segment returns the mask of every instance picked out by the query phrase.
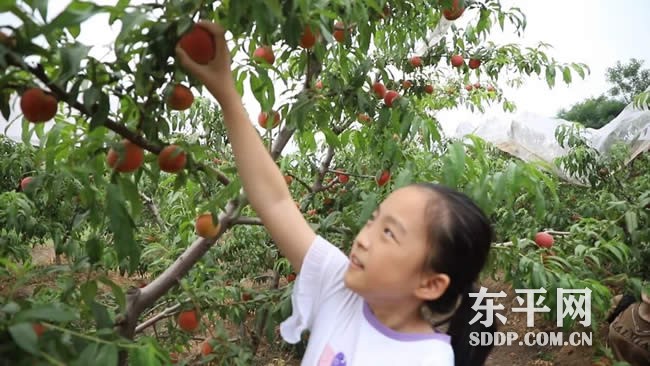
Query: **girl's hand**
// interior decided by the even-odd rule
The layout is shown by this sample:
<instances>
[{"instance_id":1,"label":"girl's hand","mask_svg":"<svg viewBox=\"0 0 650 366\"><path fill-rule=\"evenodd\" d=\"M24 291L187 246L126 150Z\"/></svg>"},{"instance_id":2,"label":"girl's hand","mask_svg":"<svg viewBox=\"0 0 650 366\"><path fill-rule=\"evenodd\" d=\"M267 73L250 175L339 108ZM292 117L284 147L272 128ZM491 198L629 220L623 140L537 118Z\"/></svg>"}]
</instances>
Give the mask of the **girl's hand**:
<instances>
[{"instance_id":1,"label":"girl's hand","mask_svg":"<svg viewBox=\"0 0 650 366\"><path fill-rule=\"evenodd\" d=\"M197 63L191 59L178 44L176 48L176 55L182 66L192 75L203 83L215 97L220 104L227 100L233 93L237 94L232 75L230 53L224 36L226 30L220 25L212 22L200 21L196 24L207 30L213 37L215 48L215 54L212 60L207 64L203 65Z\"/></svg>"}]
</instances>

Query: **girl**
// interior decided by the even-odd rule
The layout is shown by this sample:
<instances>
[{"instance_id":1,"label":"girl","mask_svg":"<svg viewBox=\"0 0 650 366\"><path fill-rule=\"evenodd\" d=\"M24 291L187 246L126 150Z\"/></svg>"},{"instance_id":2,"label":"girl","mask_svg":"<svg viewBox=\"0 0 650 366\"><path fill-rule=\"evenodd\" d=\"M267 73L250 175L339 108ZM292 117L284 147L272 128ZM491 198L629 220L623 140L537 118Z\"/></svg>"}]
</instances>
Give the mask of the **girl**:
<instances>
[{"instance_id":1,"label":"girl","mask_svg":"<svg viewBox=\"0 0 650 366\"><path fill-rule=\"evenodd\" d=\"M469 346L469 323L477 312L471 311L472 301L468 295L487 258L492 235L491 226L481 210L463 194L434 184L415 184L392 192L378 207L371 218L357 235L348 256L313 231L296 207L280 171L262 143L259 135L252 124L237 92L230 67L230 57L222 26L201 21L200 25L213 34L216 48L214 59L206 66L193 62L182 49L176 48L177 56L183 67L204 84L221 106L227 131L242 184L249 201L280 250L299 274L292 295L293 313L280 327L282 337L289 343L298 343L304 330L310 330L310 339L301 365L349 366L354 365L430 365L481 365L490 349ZM481 330L481 322L474 322L475 330Z\"/></svg>"}]
</instances>

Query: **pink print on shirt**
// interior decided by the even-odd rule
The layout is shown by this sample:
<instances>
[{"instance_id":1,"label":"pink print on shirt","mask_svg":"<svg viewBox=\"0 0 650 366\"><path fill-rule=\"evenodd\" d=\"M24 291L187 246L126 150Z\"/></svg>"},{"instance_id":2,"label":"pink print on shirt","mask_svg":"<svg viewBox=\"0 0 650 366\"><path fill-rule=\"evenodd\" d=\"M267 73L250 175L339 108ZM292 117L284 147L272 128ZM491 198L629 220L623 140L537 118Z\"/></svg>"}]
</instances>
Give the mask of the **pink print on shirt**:
<instances>
[{"instance_id":1,"label":"pink print on shirt","mask_svg":"<svg viewBox=\"0 0 650 366\"><path fill-rule=\"evenodd\" d=\"M342 352L336 353L328 343L323 351L319 359L318 366L347 366L345 356Z\"/></svg>"}]
</instances>

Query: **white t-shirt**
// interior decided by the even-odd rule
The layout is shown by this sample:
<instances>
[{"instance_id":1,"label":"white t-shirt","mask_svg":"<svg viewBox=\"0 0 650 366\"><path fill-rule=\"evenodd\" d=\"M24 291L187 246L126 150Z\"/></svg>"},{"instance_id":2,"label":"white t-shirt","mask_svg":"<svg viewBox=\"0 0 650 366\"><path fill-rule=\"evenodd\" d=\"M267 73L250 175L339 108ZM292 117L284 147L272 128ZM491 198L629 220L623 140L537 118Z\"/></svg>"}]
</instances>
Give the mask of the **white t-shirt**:
<instances>
[{"instance_id":1,"label":"white t-shirt","mask_svg":"<svg viewBox=\"0 0 650 366\"><path fill-rule=\"evenodd\" d=\"M309 342L301 365L312 366L380 366L384 365L443 366L454 366L454 356L449 335L441 333L413 334L397 332L380 323L370 310L363 298L345 287L343 279L349 263L348 257L340 250L322 237L317 236L304 259L301 271L295 282L292 297L292 315L281 323L280 329L283 340L293 344L299 342L303 331L310 330Z\"/></svg>"}]
</instances>

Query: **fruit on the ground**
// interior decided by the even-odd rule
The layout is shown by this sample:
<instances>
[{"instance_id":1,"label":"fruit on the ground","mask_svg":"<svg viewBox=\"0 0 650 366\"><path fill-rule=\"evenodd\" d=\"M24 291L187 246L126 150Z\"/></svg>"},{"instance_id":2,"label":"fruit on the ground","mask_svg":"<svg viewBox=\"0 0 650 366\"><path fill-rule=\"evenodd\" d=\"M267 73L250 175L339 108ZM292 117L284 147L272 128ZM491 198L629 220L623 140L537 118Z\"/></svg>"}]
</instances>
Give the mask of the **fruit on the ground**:
<instances>
[{"instance_id":1,"label":"fruit on the ground","mask_svg":"<svg viewBox=\"0 0 650 366\"><path fill-rule=\"evenodd\" d=\"M340 182L344 184L348 182L349 180L349 175L346 174L342 171L338 172L337 171L336 175L339 181Z\"/></svg>"},{"instance_id":2,"label":"fruit on the ground","mask_svg":"<svg viewBox=\"0 0 650 366\"><path fill-rule=\"evenodd\" d=\"M33 179L32 177L26 177L21 180L20 185L21 191L25 191L27 188L27 187Z\"/></svg>"},{"instance_id":3,"label":"fruit on the ground","mask_svg":"<svg viewBox=\"0 0 650 366\"><path fill-rule=\"evenodd\" d=\"M380 82L374 82L372 86L373 91L375 95L379 98L383 98L385 95L387 90L385 86Z\"/></svg>"},{"instance_id":4,"label":"fruit on the ground","mask_svg":"<svg viewBox=\"0 0 650 366\"><path fill-rule=\"evenodd\" d=\"M158 157L158 164L161 170L165 172L171 173L175 173L183 169L186 165L187 157L185 151L179 146L173 144L167 146L163 148Z\"/></svg>"},{"instance_id":5,"label":"fruit on the ground","mask_svg":"<svg viewBox=\"0 0 650 366\"><path fill-rule=\"evenodd\" d=\"M273 115L273 124L270 126L268 126L269 113L265 112L261 112L258 116L258 124L263 128L267 129L267 128L271 129L276 127L279 125L281 116L280 116L279 112L275 111L272 111Z\"/></svg>"},{"instance_id":6,"label":"fruit on the ground","mask_svg":"<svg viewBox=\"0 0 650 366\"><path fill-rule=\"evenodd\" d=\"M180 312L177 319L177 323L181 329L188 332L192 332L198 329L199 325L199 318L196 310L186 310L181 312Z\"/></svg>"},{"instance_id":7,"label":"fruit on the ground","mask_svg":"<svg viewBox=\"0 0 650 366\"><path fill-rule=\"evenodd\" d=\"M424 87L424 91L429 94L432 94L434 91L434 89L432 85L425 85Z\"/></svg>"},{"instance_id":8,"label":"fruit on the ground","mask_svg":"<svg viewBox=\"0 0 650 366\"><path fill-rule=\"evenodd\" d=\"M261 46L257 48L256 49L253 54L253 58L259 61L263 61L271 65L275 62L275 57L273 51L270 46Z\"/></svg>"},{"instance_id":9,"label":"fruit on the ground","mask_svg":"<svg viewBox=\"0 0 650 366\"><path fill-rule=\"evenodd\" d=\"M470 69L475 69L481 66L481 60L473 58L470 58L468 65Z\"/></svg>"},{"instance_id":10,"label":"fruit on the ground","mask_svg":"<svg viewBox=\"0 0 650 366\"><path fill-rule=\"evenodd\" d=\"M190 108L194 100L193 94L189 88L180 84L176 84L173 88L168 100L168 106L173 110L184 110Z\"/></svg>"},{"instance_id":11,"label":"fruit on the ground","mask_svg":"<svg viewBox=\"0 0 650 366\"><path fill-rule=\"evenodd\" d=\"M36 333L37 337L39 337L45 332L45 328L43 324L37 322L32 324L33 331Z\"/></svg>"},{"instance_id":12,"label":"fruit on the ground","mask_svg":"<svg viewBox=\"0 0 650 366\"><path fill-rule=\"evenodd\" d=\"M215 47L214 40L211 33L206 29L198 25L194 25L189 32L186 33L180 38L179 43L180 48L184 50L191 59L200 64L207 64L215 57Z\"/></svg>"},{"instance_id":13,"label":"fruit on the ground","mask_svg":"<svg viewBox=\"0 0 650 366\"><path fill-rule=\"evenodd\" d=\"M413 86L413 82L409 80L405 80L402 82L402 86L404 89L408 89L412 87Z\"/></svg>"},{"instance_id":14,"label":"fruit on the ground","mask_svg":"<svg viewBox=\"0 0 650 366\"><path fill-rule=\"evenodd\" d=\"M321 89L323 88L323 84L321 80L320 80L316 82L315 87L317 89Z\"/></svg>"},{"instance_id":15,"label":"fruit on the ground","mask_svg":"<svg viewBox=\"0 0 650 366\"><path fill-rule=\"evenodd\" d=\"M249 293L246 292L242 294L242 300L245 301L250 301L252 299L252 295Z\"/></svg>"},{"instance_id":16,"label":"fruit on the ground","mask_svg":"<svg viewBox=\"0 0 650 366\"><path fill-rule=\"evenodd\" d=\"M459 18L463 13L465 9L464 4L465 0L453 0L452 5L451 7L446 7L443 11L443 16L448 20L455 20Z\"/></svg>"},{"instance_id":17,"label":"fruit on the ground","mask_svg":"<svg viewBox=\"0 0 650 366\"><path fill-rule=\"evenodd\" d=\"M300 40L300 46L304 48L308 49L312 48L315 44L319 33L318 32L314 32L310 26L306 26L304 29L303 33Z\"/></svg>"},{"instance_id":18,"label":"fruit on the ground","mask_svg":"<svg viewBox=\"0 0 650 366\"><path fill-rule=\"evenodd\" d=\"M392 90L388 90L385 94L384 97L384 102L387 107L392 107L394 102L399 98L399 93L396 93L398 92Z\"/></svg>"},{"instance_id":19,"label":"fruit on the ground","mask_svg":"<svg viewBox=\"0 0 650 366\"><path fill-rule=\"evenodd\" d=\"M307 211L307 215L311 216L315 216L317 214L317 210L315 209L311 209Z\"/></svg>"},{"instance_id":20,"label":"fruit on the ground","mask_svg":"<svg viewBox=\"0 0 650 366\"><path fill-rule=\"evenodd\" d=\"M22 94L20 102L20 108L26 120L35 123L46 122L53 118L56 114L58 106L57 100L55 97L41 89L36 87L33 87L28 89Z\"/></svg>"},{"instance_id":21,"label":"fruit on the ground","mask_svg":"<svg viewBox=\"0 0 650 366\"><path fill-rule=\"evenodd\" d=\"M293 179L293 177L289 175L284 175L284 179L286 184L289 185L292 183Z\"/></svg>"},{"instance_id":22,"label":"fruit on the ground","mask_svg":"<svg viewBox=\"0 0 650 366\"><path fill-rule=\"evenodd\" d=\"M345 40L345 30L346 26L343 22L337 21L334 26L334 30L332 34L336 41L340 42L338 43L343 43Z\"/></svg>"},{"instance_id":23,"label":"fruit on the ground","mask_svg":"<svg viewBox=\"0 0 650 366\"><path fill-rule=\"evenodd\" d=\"M601 168L600 170L599 168L598 174L599 176L604 177L608 175L609 174L609 170L606 168Z\"/></svg>"},{"instance_id":24,"label":"fruit on the ground","mask_svg":"<svg viewBox=\"0 0 650 366\"><path fill-rule=\"evenodd\" d=\"M422 60L420 57L416 56L415 56L410 59L410 63L412 67L417 68L422 66Z\"/></svg>"},{"instance_id":25,"label":"fruit on the ground","mask_svg":"<svg viewBox=\"0 0 650 366\"><path fill-rule=\"evenodd\" d=\"M198 235L204 238L213 238L218 234L220 227L219 223L215 224L213 222L213 217L211 213L205 213L198 216L195 223L195 228Z\"/></svg>"},{"instance_id":26,"label":"fruit on the ground","mask_svg":"<svg viewBox=\"0 0 650 366\"><path fill-rule=\"evenodd\" d=\"M294 273L289 273L291 274L287 275L287 282L289 283L293 282L296 278L296 274Z\"/></svg>"},{"instance_id":27,"label":"fruit on the ground","mask_svg":"<svg viewBox=\"0 0 650 366\"><path fill-rule=\"evenodd\" d=\"M377 177L376 181L379 186L383 186L390 180L391 176L390 171L386 170L383 170L379 176Z\"/></svg>"},{"instance_id":28,"label":"fruit on the ground","mask_svg":"<svg viewBox=\"0 0 650 366\"><path fill-rule=\"evenodd\" d=\"M535 236L535 243L540 247L545 248L549 248L553 246L554 240L553 236L546 232L538 232Z\"/></svg>"},{"instance_id":29,"label":"fruit on the ground","mask_svg":"<svg viewBox=\"0 0 650 366\"><path fill-rule=\"evenodd\" d=\"M108 166L115 170L115 171L123 173L136 171L141 167L144 161L144 150L136 144L124 138L121 143L121 148L117 149L111 148L108 153L106 159Z\"/></svg>"},{"instance_id":30,"label":"fruit on the ground","mask_svg":"<svg viewBox=\"0 0 650 366\"><path fill-rule=\"evenodd\" d=\"M222 162L222 160L218 158L214 158L213 161L213 163L217 164L221 164Z\"/></svg>"},{"instance_id":31,"label":"fruit on the ground","mask_svg":"<svg viewBox=\"0 0 650 366\"><path fill-rule=\"evenodd\" d=\"M169 355L171 363L174 364L178 363L179 357L178 359L178 354L174 352L173 352Z\"/></svg>"},{"instance_id":32,"label":"fruit on the ground","mask_svg":"<svg viewBox=\"0 0 650 366\"><path fill-rule=\"evenodd\" d=\"M364 113L361 113L357 115L357 117L358 121L364 124L369 124L367 123L371 122L371 118L368 114Z\"/></svg>"},{"instance_id":33,"label":"fruit on the ground","mask_svg":"<svg viewBox=\"0 0 650 366\"><path fill-rule=\"evenodd\" d=\"M452 66L457 67L459 67L463 65L464 61L463 57L460 55L453 55L451 58L451 62Z\"/></svg>"},{"instance_id":34,"label":"fruit on the ground","mask_svg":"<svg viewBox=\"0 0 650 366\"><path fill-rule=\"evenodd\" d=\"M210 355L208 354L212 353L213 349L210 343L210 339L209 338L207 339L201 343L201 353L205 356Z\"/></svg>"},{"instance_id":35,"label":"fruit on the ground","mask_svg":"<svg viewBox=\"0 0 650 366\"><path fill-rule=\"evenodd\" d=\"M581 215L577 214L578 213L573 213L571 216L571 220L574 221L578 221L582 218Z\"/></svg>"}]
</instances>

